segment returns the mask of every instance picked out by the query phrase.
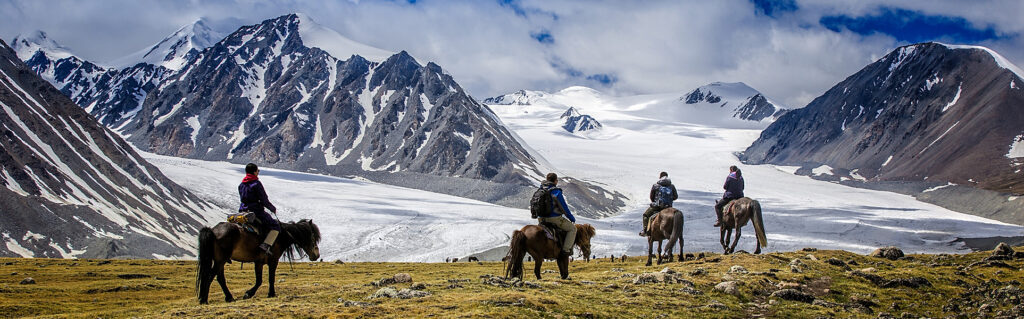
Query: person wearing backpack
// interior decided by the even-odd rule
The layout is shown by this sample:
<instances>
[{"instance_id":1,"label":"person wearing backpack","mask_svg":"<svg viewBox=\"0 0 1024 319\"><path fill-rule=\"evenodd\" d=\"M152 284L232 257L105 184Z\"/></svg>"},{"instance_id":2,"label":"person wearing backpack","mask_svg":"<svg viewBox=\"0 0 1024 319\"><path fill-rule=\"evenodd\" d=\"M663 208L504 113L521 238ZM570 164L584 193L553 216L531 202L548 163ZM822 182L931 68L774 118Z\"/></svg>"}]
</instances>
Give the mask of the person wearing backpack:
<instances>
[{"instance_id":1,"label":"person wearing backpack","mask_svg":"<svg viewBox=\"0 0 1024 319\"><path fill-rule=\"evenodd\" d=\"M648 227L651 216L666 208L672 207L672 202L678 198L677 190L668 177L667 172L661 172L659 175L659 179L652 187L650 194L651 203L649 207L643 214L643 228L639 235L644 237L649 236Z\"/></svg>"},{"instance_id":2,"label":"person wearing backpack","mask_svg":"<svg viewBox=\"0 0 1024 319\"><path fill-rule=\"evenodd\" d=\"M577 229L574 224L576 221L565 201L562 190L556 186L558 182L556 173L547 173L546 179L535 193L531 201L531 215L535 215L539 222L551 224L566 232L562 249L558 258L567 257L571 255L576 236Z\"/></svg>"},{"instance_id":3,"label":"person wearing backpack","mask_svg":"<svg viewBox=\"0 0 1024 319\"><path fill-rule=\"evenodd\" d=\"M281 230L280 226L276 219L266 212L264 208L268 209L275 214L277 209L269 200L262 183L258 179L259 171L258 166L253 163L248 163L245 167L246 174L242 181L238 187L240 198L239 212L253 212L263 225L270 229L266 237L264 242L259 245L259 249L270 256L270 250Z\"/></svg>"},{"instance_id":4,"label":"person wearing backpack","mask_svg":"<svg viewBox=\"0 0 1024 319\"><path fill-rule=\"evenodd\" d=\"M733 200L744 197L743 191L744 189L744 181L740 169L736 166L730 166L729 168L730 172L723 187L725 191L722 199L717 201L715 208L718 219L714 225L714 227L719 227L722 219L723 211L726 205Z\"/></svg>"}]
</instances>

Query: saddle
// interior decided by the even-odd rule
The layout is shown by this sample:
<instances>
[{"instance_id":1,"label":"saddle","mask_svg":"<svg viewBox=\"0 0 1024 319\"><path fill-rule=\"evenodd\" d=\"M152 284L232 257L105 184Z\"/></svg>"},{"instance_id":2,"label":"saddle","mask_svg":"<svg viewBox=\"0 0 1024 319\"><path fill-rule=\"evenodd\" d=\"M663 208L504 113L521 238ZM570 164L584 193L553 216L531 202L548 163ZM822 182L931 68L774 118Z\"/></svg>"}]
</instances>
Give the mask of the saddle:
<instances>
[{"instance_id":1,"label":"saddle","mask_svg":"<svg viewBox=\"0 0 1024 319\"><path fill-rule=\"evenodd\" d=\"M543 222L538 225L544 230L544 231L547 238L554 241L558 243L559 247L563 244L563 240L565 237L567 232L562 230L556 226L549 223Z\"/></svg>"},{"instance_id":2,"label":"saddle","mask_svg":"<svg viewBox=\"0 0 1024 319\"><path fill-rule=\"evenodd\" d=\"M261 221L257 218L255 213L251 212L244 211L233 214L228 214L227 221L237 224L241 226L243 230L251 233L257 235L264 233Z\"/></svg>"}]
</instances>

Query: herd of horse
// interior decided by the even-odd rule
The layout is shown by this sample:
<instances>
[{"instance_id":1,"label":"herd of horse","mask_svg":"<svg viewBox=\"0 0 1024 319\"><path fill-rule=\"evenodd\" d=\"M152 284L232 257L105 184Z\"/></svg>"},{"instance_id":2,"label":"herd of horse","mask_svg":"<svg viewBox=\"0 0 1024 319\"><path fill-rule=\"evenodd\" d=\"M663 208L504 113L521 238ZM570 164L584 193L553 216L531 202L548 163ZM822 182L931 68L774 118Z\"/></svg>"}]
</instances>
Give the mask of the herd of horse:
<instances>
[{"instance_id":1,"label":"herd of horse","mask_svg":"<svg viewBox=\"0 0 1024 319\"><path fill-rule=\"evenodd\" d=\"M230 222L222 222L211 228L207 227L200 229L196 290L200 304L207 304L211 283L216 278L224 294L226 303L235 301L227 286L224 271L225 264L235 261L254 263L255 283L242 297L246 299L253 297L262 284L262 269L265 264L268 268L269 297L275 297L275 274L280 258L284 256L291 260L308 256L310 261L317 261L320 257L318 245L321 238L319 228L310 220L304 219L297 222L281 223L282 231L268 256L257 247L262 241L260 236L247 231L241 225ZM556 259L561 279L568 279L569 256L558 258L561 247L560 243L546 235L544 229L540 225L527 225L513 232L509 250L506 256L505 278L523 278L523 260L528 253L535 262L534 273L537 279L541 279L541 267L545 259ZM741 228L749 222L753 223L756 235L755 254L767 245L760 204L755 200L744 197L733 201L723 211L720 226L720 239L725 255L734 252L741 234ZM667 254L667 263L674 260L672 252L676 241L679 246L679 261L683 259L683 231L684 220L682 212L672 207L662 210L653 216L649 226L647 267L652 265L654 241L658 243L657 262L661 264ZM592 255L590 241L597 232L591 224L577 224L575 245L579 248L586 260ZM668 239L666 254L662 254L662 243ZM736 236L730 240L733 230Z\"/></svg>"}]
</instances>

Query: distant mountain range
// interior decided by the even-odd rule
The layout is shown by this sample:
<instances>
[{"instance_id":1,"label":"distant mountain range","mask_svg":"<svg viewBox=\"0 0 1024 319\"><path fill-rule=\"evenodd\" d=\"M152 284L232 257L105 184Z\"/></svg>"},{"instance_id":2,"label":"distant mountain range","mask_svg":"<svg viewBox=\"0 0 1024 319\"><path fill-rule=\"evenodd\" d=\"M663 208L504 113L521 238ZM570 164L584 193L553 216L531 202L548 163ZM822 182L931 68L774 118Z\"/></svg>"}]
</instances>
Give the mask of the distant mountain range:
<instances>
[{"instance_id":1,"label":"distant mountain range","mask_svg":"<svg viewBox=\"0 0 1024 319\"><path fill-rule=\"evenodd\" d=\"M523 208L529 191L550 168L541 167L487 107L475 101L435 63L422 64L406 52L395 53L359 44L315 23L303 14L290 14L242 28L211 44L212 32L200 22L183 28L137 57L140 62L122 69L104 69L71 56L61 57L49 54L55 43L25 41L23 57L39 73L44 74L56 64L67 64L50 81L105 124L113 128L141 149L164 155L241 163L252 162L279 168L343 176L359 175L381 182L468 197ZM598 216L616 212L624 204L624 196L578 180L577 184L595 200L581 204Z\"/></svg>"},{"instance_id":2,"label":"distant mountain range","mask_svg":"<svg viewBox=\"0 0 1024 319\"><path fill-rule=\"evenodd\" d=\"M103 126L21 62L12 49L0 40L0 124L4 127L0 144L0 231L4 244L0 246L0 256L67 258L113 258L117 257L158 258L194 256L195 235L199 228L211 223L218 209L171 181L133 150L126 142Z\"/></svg>"}]
</instances>

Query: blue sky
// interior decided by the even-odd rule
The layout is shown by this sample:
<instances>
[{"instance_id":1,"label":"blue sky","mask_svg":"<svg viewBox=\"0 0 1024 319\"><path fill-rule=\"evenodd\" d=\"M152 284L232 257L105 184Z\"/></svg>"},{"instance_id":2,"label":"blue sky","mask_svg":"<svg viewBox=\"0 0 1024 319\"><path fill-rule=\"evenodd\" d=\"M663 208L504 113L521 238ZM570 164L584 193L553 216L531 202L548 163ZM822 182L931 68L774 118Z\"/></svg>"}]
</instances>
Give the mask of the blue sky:
<instances>
[{"instance_id":1,"label":"blue sky","mask_svg":"<svg viewBox=\"0 0 1024 319\"><path fill-rule=\"evenodd\" d=\"M744 82L788 106L800 107L846 77L900 45L929 41L981 45L994 49L1018 65L1024 65L1023 1L880 1L780 0L664 1L627 2L607 0L544 1L540 0L422 0L408 1L372 0L350 1L319 0L259 1L254 0L178 1L142 0L79 1L63 0L0 0L0 37L7 41L20 33L40 29L82 57L98 62L111 61L153 44L182 26L203 17L224 31L293 12L304 12L320 23L356 41L392 51L406 50L422 61L436 61L478 99L521 89L556 91L571 85L585 85L613 94L683 92L713 81Z\"/></svg>"}]
</instances>

